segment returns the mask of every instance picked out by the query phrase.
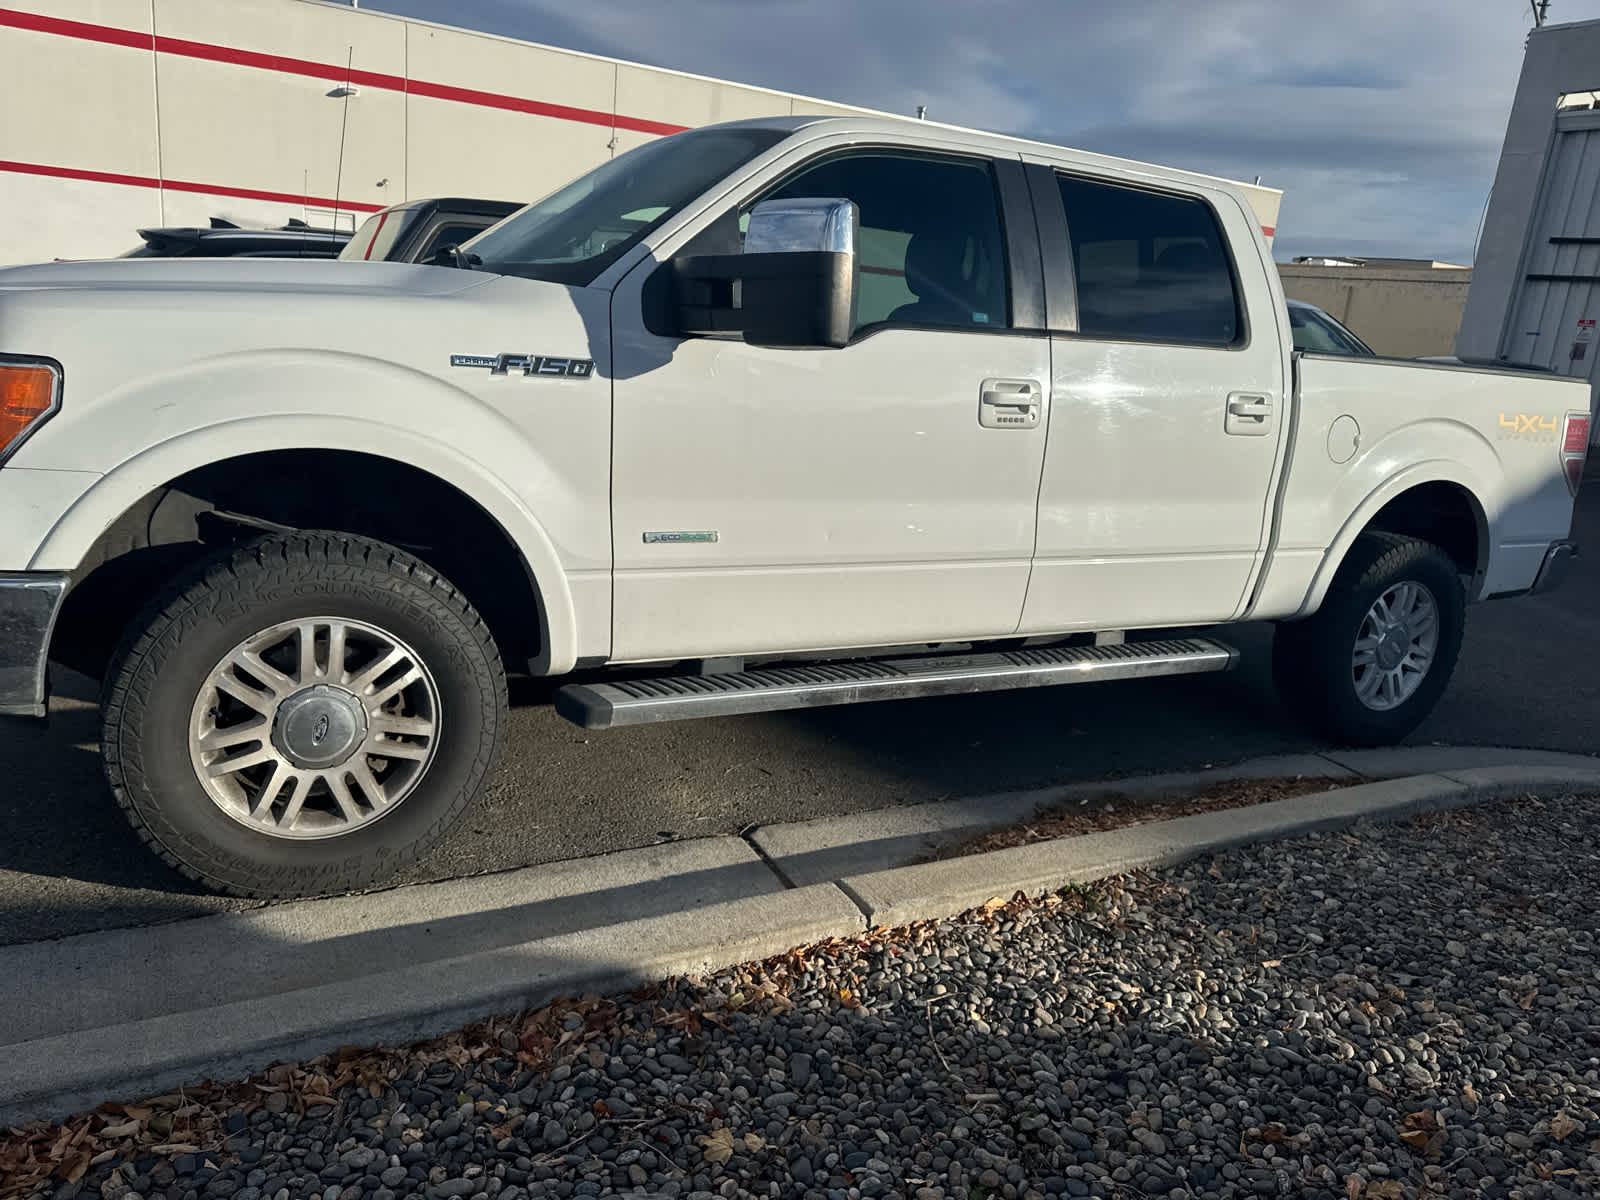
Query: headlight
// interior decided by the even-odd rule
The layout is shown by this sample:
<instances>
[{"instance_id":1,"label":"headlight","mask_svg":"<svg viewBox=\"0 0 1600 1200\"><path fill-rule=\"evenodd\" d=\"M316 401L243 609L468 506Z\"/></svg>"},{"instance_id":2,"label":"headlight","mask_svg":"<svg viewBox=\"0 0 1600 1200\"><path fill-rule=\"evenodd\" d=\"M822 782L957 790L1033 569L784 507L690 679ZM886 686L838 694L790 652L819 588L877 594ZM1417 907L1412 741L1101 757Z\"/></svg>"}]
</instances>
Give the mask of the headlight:
<instances>
[{"instance_id":1,"label":"headlight","mask_svg":"<svg viewBox=\"0 0 1600 1200\"><path fill-rule=\"evenodd\" d=\"M39 427L59 408L61 397L62 370L59 363L45 358L0 355L0 463L4 462Z\"/></svg>"}]
</instances>

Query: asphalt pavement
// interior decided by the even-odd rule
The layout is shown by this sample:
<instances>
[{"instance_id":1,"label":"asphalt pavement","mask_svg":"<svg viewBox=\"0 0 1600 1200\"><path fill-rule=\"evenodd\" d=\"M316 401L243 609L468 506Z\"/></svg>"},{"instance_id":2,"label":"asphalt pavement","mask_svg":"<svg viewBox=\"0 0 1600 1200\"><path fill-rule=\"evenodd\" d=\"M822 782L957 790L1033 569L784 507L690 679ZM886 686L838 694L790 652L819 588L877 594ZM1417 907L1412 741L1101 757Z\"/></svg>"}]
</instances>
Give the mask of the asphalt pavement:
<instances>
[{"instance_id":1,"label":"asphalt pavement","mask_svg":"<svg viewBox=\"0 0 1600 1200\"><path fill-rule=\"evenodd\" d=\"M1219 765L1267 755L1329 749L1282 711L1267 674L1271 627L1246 624L1227 631L1245 659L1234 673L757 715L596 732L577 729L554 715L545 682L520 685L503 763L473 817L409 879L452 878L703 835L936 799ZM116 811L100 774L93 690L84 679L59 680L49 725L0 721L0 945L251 906L202 894L149 855ZM1600 677L1600 479L1592 470L1574 520L1574 538L1592 549L1557 593L1472 607L1461 661L1444 700L1410 742L1531 747L1581 753L1599 752Z\"/></svg>"}]
</instances>

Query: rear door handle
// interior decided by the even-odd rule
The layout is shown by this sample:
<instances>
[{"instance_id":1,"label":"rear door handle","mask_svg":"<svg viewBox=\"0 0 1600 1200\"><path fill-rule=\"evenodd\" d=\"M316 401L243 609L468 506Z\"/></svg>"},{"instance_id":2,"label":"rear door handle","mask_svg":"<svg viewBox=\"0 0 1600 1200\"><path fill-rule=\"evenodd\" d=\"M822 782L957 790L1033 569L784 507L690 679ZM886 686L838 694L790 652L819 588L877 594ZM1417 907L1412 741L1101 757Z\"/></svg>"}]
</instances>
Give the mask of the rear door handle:
<instances>
[{"instance_id":1,"label":"rear door handle","mask_svg":"<svg viewBox=\"0 0 1600 1200\"><path fill-rule=\"evenodd\" d=\"M1273 405L1271 396L1257 394L1233 393L1228 396L1225 421L1225 433L1235 436L1264 436L1271 430L1272 424Z\"/></svg>"},{"instance_id":2,"label":"rear door handle","mask_svg":"<svg viewBox=\"0 0 1600 1200\"><path fill-rule=\"evenodd\" d=\"M1042 404L1042 387L1036 380L985 379L980 388L979 425L991 429L1029 429L1037 427L1040 421Z\"/></svg>"}]
</instances>

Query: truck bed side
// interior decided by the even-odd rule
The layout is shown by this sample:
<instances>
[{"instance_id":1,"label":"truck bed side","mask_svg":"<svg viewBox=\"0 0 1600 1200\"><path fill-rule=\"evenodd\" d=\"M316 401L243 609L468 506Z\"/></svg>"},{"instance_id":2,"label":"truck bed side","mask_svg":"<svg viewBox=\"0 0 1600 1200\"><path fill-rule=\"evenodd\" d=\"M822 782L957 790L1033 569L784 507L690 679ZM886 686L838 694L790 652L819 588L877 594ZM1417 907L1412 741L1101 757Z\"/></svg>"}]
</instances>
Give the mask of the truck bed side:
<instances>
[{"instance_id":1,"label":"truck bed side","mask_svg":"<svg viewBox=\"0 0 1600 1200\"><path fill-rule=\"evenodd\" d=\"M1299 354L1295 355L1296 423L1289 464L1281 485L1273 531L1273 552L1250 614L1258 618L1286 617L1315 611L1350 545L1380 512L1426 494L1429 504L1471 513L1476 531L1454 548L1473 600L1529 589L1551 542L1568 537L1574 500L1562 466L1562 440L1568 414L1588 414L1590 389L1583 381L1505 370L1489 370L1376 358Z\"/></svg>"}]
</instances>

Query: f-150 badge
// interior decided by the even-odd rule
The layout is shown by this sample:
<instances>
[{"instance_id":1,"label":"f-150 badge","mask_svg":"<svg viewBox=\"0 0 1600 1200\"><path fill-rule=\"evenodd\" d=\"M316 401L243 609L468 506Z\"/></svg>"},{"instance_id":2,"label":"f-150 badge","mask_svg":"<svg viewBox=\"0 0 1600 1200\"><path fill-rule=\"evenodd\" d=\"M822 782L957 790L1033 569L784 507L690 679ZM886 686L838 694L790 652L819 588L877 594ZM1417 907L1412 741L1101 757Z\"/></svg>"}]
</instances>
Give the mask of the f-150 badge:
<instances>
[{"instance_id":1,"label":"f-150 badge","mask_svg":"<svg viewBox=\"0 0 1600 1200\"><path fill-rule=\"evenodd\" d=\"M491 374L506 375L515 369L525 376L578 378L591 377L595 365L593 359L531 354L502 353L494 356L457 354L450 357L452 367L487 368Z\"/></svg>"}]
</instances>

